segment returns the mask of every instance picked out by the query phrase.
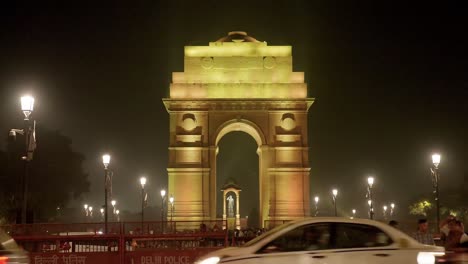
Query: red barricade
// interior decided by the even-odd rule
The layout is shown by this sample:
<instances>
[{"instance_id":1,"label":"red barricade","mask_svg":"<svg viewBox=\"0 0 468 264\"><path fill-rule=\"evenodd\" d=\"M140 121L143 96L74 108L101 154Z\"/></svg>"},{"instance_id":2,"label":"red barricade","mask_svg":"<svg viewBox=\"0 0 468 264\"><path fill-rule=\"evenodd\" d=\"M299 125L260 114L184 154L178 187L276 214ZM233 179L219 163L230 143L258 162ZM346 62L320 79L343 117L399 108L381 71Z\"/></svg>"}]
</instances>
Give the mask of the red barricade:
<instances>
[{"instance_id":1,"label":"red barricade","mask_svg":"<svg viewBox=\"0 0 468 264\"><path fill-rule=\"evenodd\" d=\"M228 245L228 234L226 230L213 229L212 226L223 226L222 222L217 221L191 222L166 222L122 223L108 223L108 233L104 234L104 225L100 223L72 224L49 224L15 225L2 227L8 233L13 236L19 245L30 252L31 263L82 264L104 263L153 264L185 264L192 263L199 257L207 253L224 247ZM202 230L189 228L203 225Z\"/></svg>"}]
</instances>

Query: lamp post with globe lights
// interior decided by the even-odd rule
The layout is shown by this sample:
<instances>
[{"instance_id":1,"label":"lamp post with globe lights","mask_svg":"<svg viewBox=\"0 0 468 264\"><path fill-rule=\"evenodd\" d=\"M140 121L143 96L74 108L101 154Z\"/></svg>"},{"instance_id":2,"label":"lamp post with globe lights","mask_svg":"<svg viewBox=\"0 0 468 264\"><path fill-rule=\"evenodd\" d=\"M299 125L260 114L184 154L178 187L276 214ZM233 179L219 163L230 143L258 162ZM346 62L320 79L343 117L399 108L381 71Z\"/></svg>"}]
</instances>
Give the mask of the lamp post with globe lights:
<instances>
[{"instance_id":1,"label":"lamp post with globe lights","mask_svg":"<svg viewBox=\"0 0 468 264\"><path fill-rule=\"evenodd\" d=\"M333 189L332 192L333 201L334 205L334 213L336 217L337 215L337 197L338 191L337 189Z\"/></svg>"},{"instance_id":2,"label":"lamp post with globe lights","mask_svg":"<svg viewBox=\"0 0 468 264\"><path fill-rule=\"evenodd\" d=\"M115 212L116 208L115 210L116 200L112 200L111 203L111 204L113 208L113 214L115 214Z\"/></svg>"},{"instance_id":3,"label":"lamp post with globe lights","mask_svg":"<svg viewBox=\"0 0 468 264\"><path fill-rule=\"evenodd\" d=\"M28 187L29 173L29 163L33 158L33 154L36 147L35 132L35 123L34 119L31 123L30 117L34 109L34 98L30 96L23 96L20 101L21 103L21 109L24 115L24 129L10 129L9 135L16 139L16 135L17 133L25 136L25 152L21 159L25 161L24 168L24 175L22 181L22 194L21 217L21 223L26 225L27 215Z\"/></svg>"},{"instance_id":4,"label":"lamp post with globe lights","mask_svg":"<svg viewBox=\"0 0 468 264\"><path fill-rule=\"evenodd\" d=\"M169 199L169 201L171 205L171 213L170 220L172 223L173 219L174 203L174 198L172 194Z\"/></svg>"},{"instance_id":5,"label":"lamp post with globe lights","mask_svg":"<svg viewBox=\"0 0 468 264\"><path fill-rule=\"evenodd\" d=\"M160 191L161 199L161 225L162 227L161 229L164 233L164 206L166 195L166 191L167 190L163 189Z\"/></svg>"},{"instance_id":6,"label":"lamp post with globe lights","mask_svg":"<svg viewBox=\"0 0 468 264\"><path fill-rule=\"evenodd\" d=\"M107 234L108 216L108 204L107 206L108 198L108 191L110 183L110 179L109 175L108 168L110 162L111 156L108 154L106 154L102 156L103 165L104 165L105 172L104 176L105 176L105 185L104 208L104 219L105 225L104 230L104 234Z\"/></svg>"},{"instance_id":7,"label":"lamp post with globe lights","mask_svg":"<svg viewBox=\"0 0 468 264\"><path fill-rule=\"evenodd\" d=\"M356 209L352 209L352 216L353 214L352 218L355 218L356 213Z\"/></svg>"},{"instance_id":8,"label":"lamp post with globe lights","mask_svg":"<svg viewBox=\"0 0 468 264\"><path fill-rule=\"evenodd\" d=\"M314 197L315 205L315 212L314 216L317 216L318 214L318 207L319 197L317 196Z\"/></svg>"},{"instance_id":9,"label":"lamp post with globe lights","mask_svg":"<svg viewBox=\"0 0 468 264\"><path fill-rule=\"evenodd\" d=\"M436 153L432 155L432 159L433 165L431 168L432 180L434 192L436 203L436 208L437 226L439 226L440 222L440 211L439 190L439 182L440 178L439 171L439 166L441 159L441 155Z\"/></svg>"},{"instance_id":10,"label":"lamp post with globe lights","mask_svg":"<svg viewBox=\"0 0 468 264\"><path fill-rule=\"evenodd\" d=\"M395 207L395 203L391 203L390 206L390 216L393 217Z\"/></svg>"},{"instance_id":11,"label":"lamp post with globe lights","mask_svg":"<svg viewBox=\"0 0 468 264\"><path fill-rule=\"evenodd\" d=\"M147 181L146 177L142 177L140 178L141 190L141 221L142 233L143 231L144 213L145 201L145 185Z\"/></svg>"},{"instance_id":12,"label":"lamp post with globe lights","mask_svg":"<svg viewBox=\"0 0 468 264\"><path fill-rule=\"evenodd\" d=\"M372 189L374 182L374 177L369 177L367 178L368 188L368 198L371 202L372 200ZM373 207L373 202L369 203L369 215L370 219L373 219L374 214Z\"/></svg>"},{"instance_id":13,"label":"lamp post with globe lights","mask_svg":"<svg viewBox=\"0 0 468 264\"><path fill-rule=\"evenodd\" d=\"M383 208L383 214L385 221L387 218L387 209L388 209L387 205L384 205Z\"/></svg>"},{"instance_id":14,"label":"lamp post with globe lights","mask_svg":"<svg viewBox=\"0 0 468 264\"><path fill-rule=\"evenodd\" d=\"M117 209L116 211L117 221L120 222L120 215L119 217L120 210Z\"/></svg>"}]
</instances>

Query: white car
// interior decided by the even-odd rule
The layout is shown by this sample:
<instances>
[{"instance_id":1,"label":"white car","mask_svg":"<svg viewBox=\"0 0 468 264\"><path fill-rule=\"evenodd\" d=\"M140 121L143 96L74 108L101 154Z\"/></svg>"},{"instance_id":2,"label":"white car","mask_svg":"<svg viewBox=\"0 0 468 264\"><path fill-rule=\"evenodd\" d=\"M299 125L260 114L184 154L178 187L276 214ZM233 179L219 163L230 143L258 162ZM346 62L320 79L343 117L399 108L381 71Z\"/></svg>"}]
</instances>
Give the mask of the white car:
<instances>
[{"instance_id":1,"label":"white car","mask_svg":"<svg viewBox=\"0 0 468 264\"><path fill-rule=\"evenodd\" d=\"M404 233L386 224L371 220L363 219L354 219L331 217L315 217L302 220L293 221L277 227L239 247L229 247L209 253L198 260L196 264L208 264L227 263L231 264L250 263L273 264L277 263L298 264L336 264L340 263L355 264L371 263L382 264L434 264L436 256L444 255L444 247L423 245Z\"/></svg>"},{"instance_id":2,"label":"white car","mask_svg":"<svg viewBox=\"0 0 468 264\"><path fill-rule=\"evenodd\" d=\"M13 238L12 238L0 228L0 264L26 264L30 263L28 253L17 245Z\"/></svg>"}]
</instances>

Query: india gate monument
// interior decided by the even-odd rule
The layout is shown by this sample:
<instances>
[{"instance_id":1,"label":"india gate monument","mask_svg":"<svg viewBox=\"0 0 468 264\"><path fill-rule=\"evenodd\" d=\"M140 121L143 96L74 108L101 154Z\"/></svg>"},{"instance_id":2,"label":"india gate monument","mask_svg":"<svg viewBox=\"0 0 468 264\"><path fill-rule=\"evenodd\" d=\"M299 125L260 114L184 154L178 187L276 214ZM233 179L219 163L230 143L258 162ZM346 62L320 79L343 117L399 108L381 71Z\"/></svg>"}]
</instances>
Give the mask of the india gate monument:
<instances>
[{"instance_id":1,"label":"india gate monument","mask_svg":"<svg viewBox=\"0 0 468 264\"><path fill-rule=\"evenodd\" d=\"M164 98L163 102L170 117L170 129L168 176L168 193L175 197L173 220L216 220L216 202L223 184L216 181L216 157L218 153L218 144L223 136L233 131L245 132L253 138L257 144L259 193L259 226L264 226L267 221L291 220L310 216L309 178L310 174L308 154L308 111L315 99L307 97L307 89L303 72L292 72L292 46L268 46L266 42L257 40L246 33L235 31L205 46L186 46L184 50L184 72L173 72L169 98Z\"/></svg>"}]
</instances>

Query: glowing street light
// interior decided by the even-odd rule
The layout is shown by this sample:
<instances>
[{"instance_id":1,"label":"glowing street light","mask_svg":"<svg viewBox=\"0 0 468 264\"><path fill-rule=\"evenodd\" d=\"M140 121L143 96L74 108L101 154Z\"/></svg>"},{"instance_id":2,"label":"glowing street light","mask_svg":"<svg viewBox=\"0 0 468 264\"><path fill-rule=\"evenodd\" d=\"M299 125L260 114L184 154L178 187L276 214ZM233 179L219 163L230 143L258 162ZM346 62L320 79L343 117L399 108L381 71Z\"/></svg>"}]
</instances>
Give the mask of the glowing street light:
<instances>
[{"instance_id":1,"label":"glowing street light","mask_svg":"<svg viewBox=\"0 0 468 264\"><path fill-rule=\"evenodd\" d=\"M9 135L15 139L17 133L25 136L25 152L21 159L25 161L24 172L24 177L22 181L22 193L21 216L21 223L26 225L26 219L28 195L29 162L33 159L33 154L36 147L35 132L35 121L30 122L30 116L34 109L34 98L30 96L22 96L20 102L21 100L21 109L24 115L24 129L10 129Z\"/></svg>"},{"instance_id":2,"label":"glowing street light","mask_svg":"<svg viewBox=\"0 0 468 264\"><path fill-rule=\"evenodd\" d=\"M34 107L34 98L28 95L26 96L21 97L21 108L24 114L25 118L25 120L29 120L29 117L33 111Z\"/></svg>"},{"instance_id":3,"label":"glowing street light","mask_svg":"<svg viewBox=\"0 0 468 264\"><path fill-rule=\"evenodd\" d=\"M373 199L372 196L372 189L374 182L374 176L373 178L372 176L367 178L368 186L368 197L370 201ZM369 205L369 215L370 219L373 219L374 212L373 211L373 205L371 202Z\"/></svg>"},{"instance_id":4,"label":"glowing street light","mask_svg":"<svg viewBox=\"0 0 468 264\"><path fill-rule=\"evenodd\" d=\"M353 217L351 218L355 218L356 210L357 209L352 209L352 213Z\"/></svg>"},{"instance_id":5,"label":"glowing street light","mask_svg":"<svg viewBox=\"0 0 468 264\"><path fill-rule=\"evenodd\" d=\"M317 196L314 197L315 205L315 212L314 216L317 216L318 214L318 207L319 197Z\"/></svg>"},{"instance_id":6,"label":"glowing street light","mask_svg":"<svg viewBox=\"0 0 468 264\"><path fill-rule=\"evenodd\" d=\"M337 216L337 197L338 191L337 189L333 189L332 192L333 197L334 209L335 216Z\"/></svg>"},{"instance_id":7,"label":"glowing street light","mask_svg":"<svg viewBox=\"0 0 468 264\"><path fill-rule=\"evenodd\" d=\"M88 214L88 204L84 204L84 208L86 216L87 218Z\"/></svg>"},{"instance_id":8,"label":"glowing street light","mask_svg":"<svg viewBox=\"0 0 468 264\"><path fill-rule=\"evenodd\" d=\"M390 205L390 216L393 217L395 205L396 204L392 203Z\"/></svg>"},{"instance_id":9,"label":"glowing street light","mask_svg":"<svg viewBox=\"0 0 468 264\"><path fill-rule=\"evenodd\" d=\"M108 154L106 154L102 156L102 160L104 167L105 171L104 178L105 179L104 183L105 187L104 204L104 223L105 221L104 233L107 234L108 216L108 196L110 181L110 177L108 171L108 167L110 163L111 156Z\"/></svg>"},{"instance_id":10,"label":"glowing street light","mask_svg":"<svg viewBox=\"0 0 468 264\"><path fill-rule=\"evenodd\" d=\"M432 166L431 170L434 193L435 195L436 204L437 222L437 226L439 226L440 222L440 211L439 190L439 181L440 177L439 172L439 165L441 161L441 155L436 153L432 155L433 168Z\"/></svg>"},{"instance_id":11,"label":"glowing street light","mask_svg":"<svg viewBox=\"0 0 468 264\"><path fill-rule=\"evenodd\" d=\"M143 230L144 215L145 199L145 185L147 181L146 177L142 177L140 178L141 190L141 218L142 232Z\"/></svg>"},{"instance_id":12,"label":"glowing street light","mask_svg":"<svg viewBox=\"0 0 468 264\"><path fill-rule=\"evenodd\" d=\"M166 193L166 190L164 189L163 188L160 192L161 198L161 219L162 231L165 231L163 230L164 226L163 226L164 224L164 205Z\"/></svg>"},{"instance_id":13,"label":"glowing street light","mask_svg":"<svg viewBox=\"0 0 468 264\"><path fill-rule=\"evenodd\" d=\"M116 208L115 210L116 200L112 200L111 203L111 204L113 208L113 214L115 214L115 212Z\"/></svg>"},{"instance_id":14,"label":"glowing street light","mask_svg":"<svg viewBox=\"0 0 468 264\"><path fill-rule=\"evenodd\" d=\"M387 213L386 215L387 211L387 207L388 209L387 205L384 205L383 208L384 219L388 218L387 217Z\"/></svg>"},{"instance_id":15,"label":"glowing street light","mask_svg":"<svg viewBox=\"0 0 468 264\"><path fill-rule=\"evenodd\" d=\"M172 223L173 218L174 204L174 198L172 194L169 199L169 201L171 205L171 215L170 220Z\"/></svg>"},{"instance_id":16,"label":"glowing street light","mask_svg":"<svg viewBox=\"0 0 468 264\"><path fill-rule=\"evenodd\" d=\"M93 207L91 206L88 207L89 212L89 216L92 217Z\"/></svg>"},{"instance_id":17,"label":"glowing street light","mask_svg":"<svg viewBox=\"0 0 468 264\"><path fill-rule=\"evenodd\" d=\"M120 215L119 217L120 210L116 210L117 221L120 222Z\"/></svg>"}]
</instances>

